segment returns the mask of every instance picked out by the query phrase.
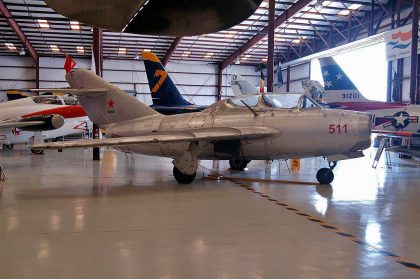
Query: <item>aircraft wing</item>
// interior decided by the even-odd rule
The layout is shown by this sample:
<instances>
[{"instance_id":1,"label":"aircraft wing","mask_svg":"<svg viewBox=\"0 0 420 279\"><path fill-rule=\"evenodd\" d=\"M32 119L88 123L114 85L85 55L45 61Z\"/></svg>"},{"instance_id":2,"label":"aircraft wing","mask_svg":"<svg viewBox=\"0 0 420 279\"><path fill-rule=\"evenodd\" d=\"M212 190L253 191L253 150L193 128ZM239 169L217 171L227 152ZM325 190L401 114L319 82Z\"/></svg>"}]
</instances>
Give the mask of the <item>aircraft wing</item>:
<instances>
[{"instance_id":1,"label":"aircraft wing","mask_svg":"<svg viewBox=\"0 0 420 279\"><path fill-rule=\"evenodd\" d=\"M10 121L12 122L7 121L1 122L0 123L0 129L20 128L21 128L33 126L36 126L45 124L45 121L38 121L24 122Z\"/></svg>"},{"instance_id":2,"label":"aircraft wing","mask_svg":"<svg viewBox=\"0 0 420 279\"><path fill-rule=\"evenodd\" d=\"M396 131L378 130L372 130L372 133L380 134L382 136L397 137L412 138L416 138L420 137L420 133L414 132Z\"/></svg>"},{"instance_id":3,"label":"aircraft wing","mask_svg":"<svg viewBox=\"0 0 420 279\"><path fill-rule=\"evenodd\" d=\"M90 147L113 146L132 145L136 144L157 143L185 142L204 141L232 140L247 139L254 139L263 138L271 136L279 136L283 133L279 130L274 128L266 127L243 126L229 128L223 127L207 128L182 131L174 131L150 133L139 136L110 138L104 139L96 139L75 141L48 143L35 145L31 148L38 149L60 149L71 148Z\"/></svg>"}]
</instances>

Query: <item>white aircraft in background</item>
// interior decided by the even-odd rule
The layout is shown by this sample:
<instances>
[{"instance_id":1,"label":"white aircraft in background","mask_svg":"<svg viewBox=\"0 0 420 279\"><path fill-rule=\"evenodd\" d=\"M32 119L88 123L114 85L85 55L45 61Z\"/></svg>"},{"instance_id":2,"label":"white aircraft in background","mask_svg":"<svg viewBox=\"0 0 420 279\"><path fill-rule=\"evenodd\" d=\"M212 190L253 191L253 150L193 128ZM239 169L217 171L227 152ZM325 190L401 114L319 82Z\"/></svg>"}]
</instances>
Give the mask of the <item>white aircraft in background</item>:
<instances>
[{"instance_id":1,"label":"white aircraft in background","mask_svg":"<svg viewBox=\"0 0 420 279\"><path fill-rule=\"evenodd\" d=\"M173 158L173 173L176 180L181 183L191 183L195 178L199 159L222 159L227 160L238 169L244 169L251 160L264 160L286 158L298 158L320 156L327 156L331 168L321 168L317 173L317 180L321 183L331 183L334 177L332 170L338 160L354 158L363 156L362 150L370 146L370 115L364 113L324 109L308 97L294 94L266 95L264 99L259 95L249 95L217 102L200 112L165 116L157 112L115 86L107 82L90 71L82 69L69 70L65 76L71 88L62 92L75 94L92 121L105 129L106 139L85 140L39 144L32 146L37 149L55 149L110 146L125 152Z\"/></svg>"},{"instance_id":2,"label":"white aircraft in background","mask_svg":"<svg viewBox=\"0 0 420 279\"><path fill-rule=\"evenodd\" d=\"M236 75L232 75L231 78L231 87L233 92L235 96L245 95L252 94L258 94L259 90L255 87L250 84L244 77L238 74Z\"/></svg>"},{"instance_id":3,"label":"white aircraft in background","mask_svg":"<svg viewBox=\"0 0 420 279\"><path fill-rule=\"evenodd\" d=\"M0 103L0 144L3 144L3 149L13 149L14 144L31 142L35 143L39 143L46 139L54 139L68 135L79 134L83 133L87 128L87 123L88 119L82 107L78 105L76 98L47 95L42 95L19 99L2 103ZM42 153L41 151L32 149L32 153Z\"/></svg>"}]
</instances>

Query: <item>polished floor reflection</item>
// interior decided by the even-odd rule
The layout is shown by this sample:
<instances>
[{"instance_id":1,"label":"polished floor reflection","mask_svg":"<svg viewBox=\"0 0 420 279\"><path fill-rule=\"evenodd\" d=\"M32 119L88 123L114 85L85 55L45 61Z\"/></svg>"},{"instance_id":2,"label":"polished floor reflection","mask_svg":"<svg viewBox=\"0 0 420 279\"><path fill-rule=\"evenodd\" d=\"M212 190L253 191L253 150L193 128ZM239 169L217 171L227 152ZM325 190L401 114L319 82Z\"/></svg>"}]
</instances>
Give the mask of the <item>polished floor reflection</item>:
<instances>
[{"instance_id":1,"label":"polished floor reflection","mask_svg":"<svg viewBox=\"0 0 420 279\"><path fill-rule=\"evenodd\" d=\"M137 155L130 155L103 149L101 161L92 161L90 150L78 150L32 155L24 147L0 153L0 161L8 179L0 184L0 278L257 278L419 278L420 252L418 245L420 241L420 181L419 162L399 159L393 156L391 170L381 161L376 170L371 168L373 154L367 152L366 158L341 162L335 170L336 178L332 185L301 184L249 181L243 178L257 178L314 182L317 169L327 165L321 158L301 160L301 171L289 171L286 162L251 162L245 172L230 171L226 162L202 161L196 182L190 185L179 185L173 180L171 160ZM210 180L202 178L210 174L235 177L239 180Z\"/></svg>"}]
</instances>

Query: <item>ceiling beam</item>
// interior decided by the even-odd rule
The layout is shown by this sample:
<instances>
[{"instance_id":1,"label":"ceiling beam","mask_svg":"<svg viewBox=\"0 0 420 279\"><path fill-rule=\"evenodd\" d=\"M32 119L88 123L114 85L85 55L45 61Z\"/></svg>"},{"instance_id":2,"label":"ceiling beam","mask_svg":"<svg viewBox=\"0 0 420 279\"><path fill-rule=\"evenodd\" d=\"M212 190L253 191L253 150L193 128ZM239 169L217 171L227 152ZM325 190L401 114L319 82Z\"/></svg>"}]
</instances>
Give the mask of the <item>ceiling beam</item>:
<instances>
[{"instance_id":1,"label":"ceiling beam","mask_svg":"<svg viewBox=\"0 0 420 279\"><path fill-rule=\"evenodd\" d=\"M0 0L0 11L4 16L5 17L7 22L22 42L27 50L30 54L33 59L37 62L39 61L39 57L37 53L30 43L21 29L2 0Z\"/></svg>"},{"instance_id":2,"label":"ceiling beam","mask_svg":"<svg viewBox=\"0 0 420 279\"><path fill-rule=\"evenodd\" d=\"M167 66L166 65L174 52L176 48L179 44L182 38L183 37L176 37L168 50L165 55L162 61L163 66Z\"/></svg>"},{"instance_id":3,"label":"ceiling beam","mask_svg":"<svg viewBox=\"0 0 420 279\"><path fill-rule=\"evenodd\" d=\"M220 64L219 69L223 70L224 69L235 61L238 57L249 49L257 43L267 35L269 30L269 26L265 26L262 30L252 37L236 51L228 57ZM313 0L299 0L291 6L284 12L275 19L274 28L278 27L296 14L306 6L310 4Z\"/></svg>"}]
</instances>

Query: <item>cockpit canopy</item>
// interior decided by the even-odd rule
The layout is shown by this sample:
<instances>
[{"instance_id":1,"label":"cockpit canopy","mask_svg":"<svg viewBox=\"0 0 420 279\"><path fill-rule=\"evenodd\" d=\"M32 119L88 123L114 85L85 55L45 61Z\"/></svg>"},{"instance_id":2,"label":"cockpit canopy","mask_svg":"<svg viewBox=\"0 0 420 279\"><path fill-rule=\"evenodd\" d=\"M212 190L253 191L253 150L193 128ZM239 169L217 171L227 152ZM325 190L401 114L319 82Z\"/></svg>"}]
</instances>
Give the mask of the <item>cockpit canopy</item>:
<instances>
[{"instance_id":1,"label":"cockpit canopy","mask_svg":"<svg viewBox=\"0 0 420 279\"><path fill-rule=\"evenodd\" d=\"M256 95L243 95L241 96L228 98L223 101L226 106L237 107L244 107L246 106L259 108L264 107L280 109L296 109L317 108L321 109L322 107L313 99L311 97L301 93L263 93Z\"/></svg>"}]
</instances>

